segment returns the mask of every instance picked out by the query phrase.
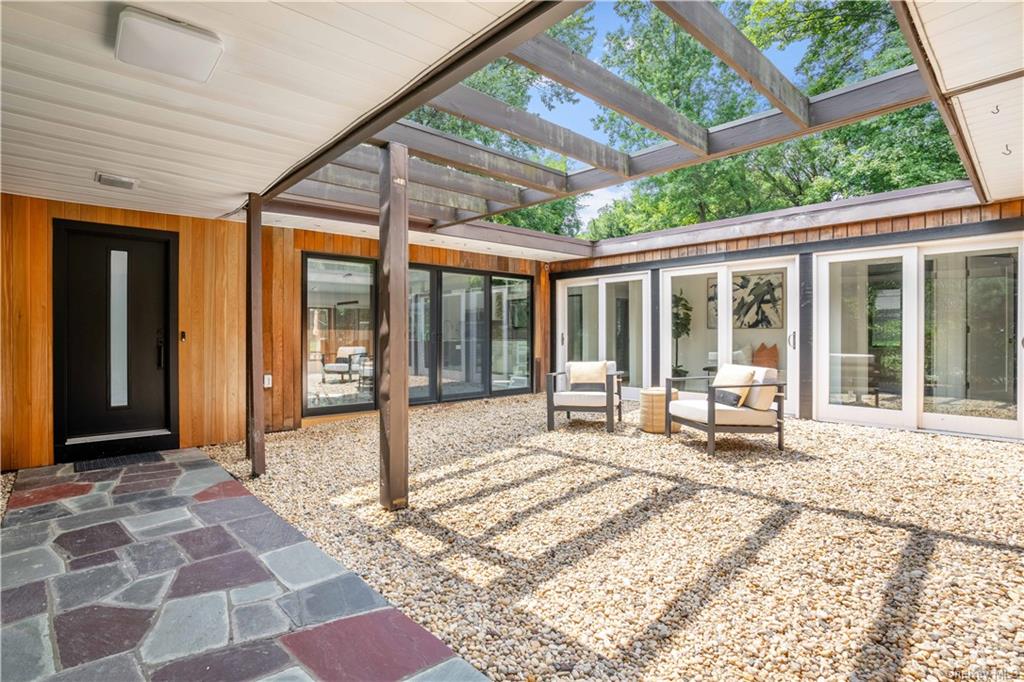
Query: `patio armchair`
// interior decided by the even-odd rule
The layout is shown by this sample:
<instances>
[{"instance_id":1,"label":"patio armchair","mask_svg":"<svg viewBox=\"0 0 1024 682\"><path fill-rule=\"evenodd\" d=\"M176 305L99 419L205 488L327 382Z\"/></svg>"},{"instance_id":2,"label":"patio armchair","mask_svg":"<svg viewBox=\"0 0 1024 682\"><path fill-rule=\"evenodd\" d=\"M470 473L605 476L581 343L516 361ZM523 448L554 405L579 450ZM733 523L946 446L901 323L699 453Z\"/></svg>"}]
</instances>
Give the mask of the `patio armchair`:
<instances>
[{"instance_id":1,"label":"patio armchair","mask_svg":"<svg viewBox=\"0 0 1024 682\"><path fill-rule=\"evenodd\" d=\"M777 382L778 370L773 368L736 365L723 365L715 376L703 376L667 378L665 382L666 395L671 396L673 385L697 381L707 381L706 397L665 400L665 435L671 439L673 422L707 433L707 455L714 455L716 433L777 433L777 447L783 451L784 395L785 383ZM750 376L749 380L734 382L729 376Z\"/></svg>"},{"instance_id":2,"label":"patio armchair","mask_svg":"<svg viewBox=\"0 0 1024 682\"><path fill-rule=\"evenodd\" d=\"M337 351L334 363L322 363L322 379L323 383L327 383L327 374L333 374L341 375L346 380L351 380L355 372L361 358L367 355L366 348L361 346L340 346Z\"/></svg>"},{"instance_id":3,"label":"patio armchair","mask_svg":"<svg viewBox=\"0 0 1024 682\"><path fill-rule=\"evenodd\" d=\"M610 433L614 432L615 413L617 408L619 421L622 422L621 378L624 372L616 371L616 362L566 362L565 371L547 373L547 431L554 431L554 414L556 410L565 410L567 419L571 418L571 412L603 412L606 416L606 430ZM564 382L558 381L564 377Z\"/></svg>"}]
</instances>

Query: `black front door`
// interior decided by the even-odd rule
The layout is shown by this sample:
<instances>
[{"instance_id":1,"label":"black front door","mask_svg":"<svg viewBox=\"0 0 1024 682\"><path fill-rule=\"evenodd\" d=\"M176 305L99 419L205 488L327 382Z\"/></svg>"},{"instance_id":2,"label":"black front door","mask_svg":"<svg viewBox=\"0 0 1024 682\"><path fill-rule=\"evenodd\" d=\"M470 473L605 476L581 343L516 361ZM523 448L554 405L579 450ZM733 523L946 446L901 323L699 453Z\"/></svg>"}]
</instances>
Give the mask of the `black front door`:
<instances>
[{"instance_id":1,"label":"black front door","mask_svg":"<svg viewBox=\"0 0 1024 682\"><path fill-rule=\"evenodd\" d=\"M176 234L57 220L54 231L54 265L55 455L58 462L177 447L176 360Z\"/></svg>"}]
</instances>

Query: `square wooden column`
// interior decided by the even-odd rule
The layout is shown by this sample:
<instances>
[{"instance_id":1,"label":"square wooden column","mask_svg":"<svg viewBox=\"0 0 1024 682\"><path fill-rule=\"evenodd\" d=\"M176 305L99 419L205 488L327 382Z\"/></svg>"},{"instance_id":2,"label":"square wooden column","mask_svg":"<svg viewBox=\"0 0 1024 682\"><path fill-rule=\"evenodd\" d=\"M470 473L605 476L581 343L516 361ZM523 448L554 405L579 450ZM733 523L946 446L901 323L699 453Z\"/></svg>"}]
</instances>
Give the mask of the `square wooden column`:
<instances>
[{"instance_id":1,"label":"square wooden column","mask_svg":"<svg viewBox=\"0 0 1024 682\"><path fill-rule=\"evenodd\" d=\"M246 270L246 455L251 462L252 474L255 478L265 472L263 376L262 313L262 260L261 249L262 199L259 194L249 194L246 213L246 249L247 253Z\"/></svg>"},{"instance_id":2,"label":"square wooden column","mask_svg":"<svg viewBox=\"0 0 1024 682\"><path fill-rule=\"evenodd\" d=\"M404 509L408 503L408 422L409 402L408 379L408 219L407 183L408 177L408 151L404 145L389 143L381 156L380 181L378 310L380 321L377 340L378 375L377 380L380 440L380 502L386 510Z\"/></svg>"}]
</instances>

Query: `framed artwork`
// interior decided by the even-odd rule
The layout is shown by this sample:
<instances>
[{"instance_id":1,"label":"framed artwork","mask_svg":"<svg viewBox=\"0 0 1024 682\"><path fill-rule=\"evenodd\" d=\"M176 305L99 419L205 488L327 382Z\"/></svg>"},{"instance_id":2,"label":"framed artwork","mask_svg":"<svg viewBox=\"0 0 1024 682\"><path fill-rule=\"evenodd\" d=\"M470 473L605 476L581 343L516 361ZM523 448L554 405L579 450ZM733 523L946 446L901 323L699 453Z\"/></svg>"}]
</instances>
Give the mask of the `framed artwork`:
<instances>
[{"instance_id":1,"label":"framed artwork","mask_svg":"<svg viewBox=\"0 0 1024 682\"><path fill-rule=\"evenodd\" d=\"M733 329L781 329L784 325L784 272L746 273L734 275L732 283ZM707 285L708 329L716 329L718 313L717 278L709 276Z\"/></svg>"}]
</instances>

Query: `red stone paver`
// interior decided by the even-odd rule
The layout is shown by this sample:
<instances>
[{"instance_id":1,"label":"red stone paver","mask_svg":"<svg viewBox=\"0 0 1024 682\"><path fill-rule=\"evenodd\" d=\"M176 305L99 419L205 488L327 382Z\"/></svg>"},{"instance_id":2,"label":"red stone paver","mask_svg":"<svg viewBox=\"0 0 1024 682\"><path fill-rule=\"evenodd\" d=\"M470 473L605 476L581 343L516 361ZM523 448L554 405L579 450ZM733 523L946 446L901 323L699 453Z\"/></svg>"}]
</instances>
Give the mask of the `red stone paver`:
<instances>
[{"instance_id":1,"label":"red stone paver","mask_svg":"<svg viewBox=\"0 0 1024 682\"><path fill-rule=\"evenodd\" d=\"M202 502L231 497L238 497L252 494L239 481L232 480L218 483L198 493L193 496L196 501Z\"/></svg>"},{"instance_id":2,"label":"red stone paver","mask_svg":"<svg viewBox=\"0 0 1024 682\"><path fill-rule=\"evenodd\" d=\"M104 551L133 543L132 539L117 522L110 522L63 533L55 538L54 544L62 548L73 557L79 557Z\"/></svg>"},{"instance_id":3,"label":"red stone paver","mask_svg":"<svg viewBox=\"0 0 1024 682\"><path fill-rule=\"evenodd\" d=\"M391 608L333 621L307 630L284 635L280 641L299 661L321 679L334 682L374 680L379 682L396 681L452 657L454 653L440 640L397 610Z\"/></svg>"},{"instance_id":4,"label":"red stone paver","mask_svg":"<svg viewBox=\"0 0 1024 682\"><path fill-rule=\"evenodd\" d=\"M80 608L57 615L53 623L62 667L70 667L132 649L136 646L148 630L155 610L94 605Z\"/></svg>"},{"instance_id":5,"label":"red stone paver","mask_svg":"<svg viewBox=\"0 0 1024 682\"><path fill-rule=\"evenodd\" d=\"M271 573L248 552L240 551L215 557L181 567L170 588L167 598L175 598L246 585L271 579Z\"/></svg>"},{"instance_id":6,"label":"red stone paver","mask_svg":"<svg viewBox=\"0 0 1024 682\"><path fill-rule=\"evenodd\" d=\"M176 473L173 477L167 478L161 478L138 481L131 483L122 483L115 487L111 492L113 496L130 493L147 491L164 488L169 488L175 481L177 477Z\"/></svg>"},{"instance_id":7,"label":"red stone paver","mask_svg":"<svg viewBox=\"0 0 1024 682\"><path fill-rule=\"evenodd\" d=\"M263 677L288 665L291 661L285 651L271 641L238 646L174 662L155 671L151 677L152 682L222 682L226 680L252 680Z\"/></svg>"},{"instance_id":8,"label":"red stone paver","mask_svg":"<svg viewBox=\"0 0 1024 682\"><path fill-rule=\"evenodd\" d=\"M241 549L237 541L220 526L213 526L189 531L171 536L173 540L184 549L187 554L194 560L200 560Z\"/></svg>"},{"instance_id":9,"label":"red stone paver","mask_svg":"<svg viewBox=\"0 0 1024 682\"><path fill-rule=\"evenodd\" d=\"M25 490L19 490L12 493L8 501L8 509L15 509L47 503L67 498L80 496L92 492L93 486L89 483L59 483L59 484Z\"/></svg>"}]
</instances>

